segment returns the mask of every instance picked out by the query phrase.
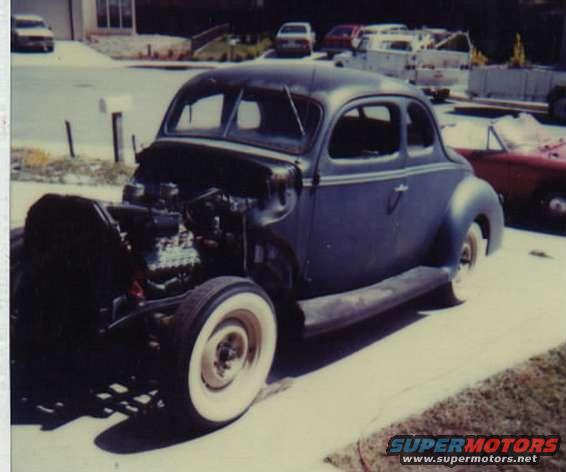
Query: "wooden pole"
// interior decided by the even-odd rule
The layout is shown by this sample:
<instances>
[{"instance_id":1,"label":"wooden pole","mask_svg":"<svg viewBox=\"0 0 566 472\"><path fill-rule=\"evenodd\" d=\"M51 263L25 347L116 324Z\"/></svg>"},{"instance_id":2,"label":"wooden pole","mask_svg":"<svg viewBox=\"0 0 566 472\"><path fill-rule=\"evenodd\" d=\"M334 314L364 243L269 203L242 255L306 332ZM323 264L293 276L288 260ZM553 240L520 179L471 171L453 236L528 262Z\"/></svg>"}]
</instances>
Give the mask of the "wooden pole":
<instances>
[{"instance_id":1,"label":"wooden pole","mask_svg":"<svg viewBox=\"0 0 566 472\"><path fill-rule=\"evenodd\" d=\"M123 162L123 128L122 126L123 116L121 112L115 112L111 114L112 118L112 127L113 141L114 157L115 163Z\"/></svg>"},{"instance_id":2,"label":"wooden pole","mask_svg":"<svg viewBox=\"0 0 566 472\"><path fill-rule=\"evenodd\" d=\"M69 121L65 119L65 124L68 143L69 149L69 153L72 159L76 157L74 150L71 125Z\"/></svg>"}]
</instances>

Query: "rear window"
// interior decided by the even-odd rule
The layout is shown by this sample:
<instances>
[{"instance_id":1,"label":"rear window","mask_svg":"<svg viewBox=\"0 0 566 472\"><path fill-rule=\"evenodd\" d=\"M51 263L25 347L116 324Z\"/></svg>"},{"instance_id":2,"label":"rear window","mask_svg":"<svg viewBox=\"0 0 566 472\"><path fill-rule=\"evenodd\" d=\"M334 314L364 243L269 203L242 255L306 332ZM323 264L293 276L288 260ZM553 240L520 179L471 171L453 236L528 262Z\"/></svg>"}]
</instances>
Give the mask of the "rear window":
<instances>
[{"instance_id":1,"label":"rear window","mask_svg":"<svg viewBox=\"0 0 566 472\"><path fill-rule=\"evenodd\" d=\"M331 36L345 37L349 37L351 36L353 31L353 27L336 27L332 29L328 35Z\"/></svg>"},{"instance_id":2,"label":"rear window","mask_svg":"<svg viewBox=\"0 0 566 472\"><path fill-rule=\"evenodd\" d=\"M307 31L306 27L301 25L286 25L288 26L283 26L280 31L280 33L306 33Z\"/></svg>"},{"instance_id":3,"label":"rear window","mask_svg":"<svg viewBox=\"0 0 566 472\"><path fill-rule=\"evenodd\" d=\"M18 28L29 28L40 27L44 27L46 26L44 22L40 20L22 19L20 19L15 21L15 26Z\"/></svg>"}]
</instances>

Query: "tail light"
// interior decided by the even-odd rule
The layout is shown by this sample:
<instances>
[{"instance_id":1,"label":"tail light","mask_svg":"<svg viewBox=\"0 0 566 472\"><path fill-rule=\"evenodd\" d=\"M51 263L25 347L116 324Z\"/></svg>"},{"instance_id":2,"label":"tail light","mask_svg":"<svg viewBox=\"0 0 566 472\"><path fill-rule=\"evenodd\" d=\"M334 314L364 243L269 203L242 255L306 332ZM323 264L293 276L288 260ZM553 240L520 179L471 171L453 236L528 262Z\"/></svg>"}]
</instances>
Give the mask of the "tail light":
<instances>
[{"instance_id":1,"label":"tail light","mask_svg":"<svg viewBox=\"0 0 566 472\"><path fill-rule=\"evenodd\" d=\"M138 279L134 279L129 289L128 290L128 296L133 299L138 300L140 301L145 299L145 294L142 286L139 280Z\"/></svg>"}]
</instances>

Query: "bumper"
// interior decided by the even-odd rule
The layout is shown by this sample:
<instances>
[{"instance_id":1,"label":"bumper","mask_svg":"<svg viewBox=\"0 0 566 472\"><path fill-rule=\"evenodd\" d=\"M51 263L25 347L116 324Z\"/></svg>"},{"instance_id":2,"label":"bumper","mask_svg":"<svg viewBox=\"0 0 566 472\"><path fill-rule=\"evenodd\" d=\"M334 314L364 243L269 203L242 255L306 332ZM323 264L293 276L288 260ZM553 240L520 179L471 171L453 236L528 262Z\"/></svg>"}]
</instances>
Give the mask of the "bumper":
<instances>
[{"instance_id":1,"label":"bumper","mask_svg":"<svg viewBox=\"0 0 566 472\"><path fill-rule=\"evenodd\" d=\"M51 38L38 39L21 37L16 40L14 40L13 45L14 46L21 49L33 49L52 50L54 46L54 40Z\"/></svg>"},{"instance_id":2,"label":"bumper","mask_svg":"<svg viewBox=\"0 0 566 472\"><path fill-rule=\"evenodd\" d=\"M278 54L302 54L309 53L311 49L311 46L307 44L303 45L292 44L290 45L276 45L275 49Z\"/></svg>"},{"instance_id":3,"label":"bumper","mask_svg":"<svg viewBox=\"0 0 566 472\"><path fill-rule=\"evenodd\" d=\"M441 69L417 68L414 74L414 81L416 85L434 87L445 87L453 85L459 82L462 76L462 71L456 68L452 69L445 68Z\"/></svg>"}]
</instances>

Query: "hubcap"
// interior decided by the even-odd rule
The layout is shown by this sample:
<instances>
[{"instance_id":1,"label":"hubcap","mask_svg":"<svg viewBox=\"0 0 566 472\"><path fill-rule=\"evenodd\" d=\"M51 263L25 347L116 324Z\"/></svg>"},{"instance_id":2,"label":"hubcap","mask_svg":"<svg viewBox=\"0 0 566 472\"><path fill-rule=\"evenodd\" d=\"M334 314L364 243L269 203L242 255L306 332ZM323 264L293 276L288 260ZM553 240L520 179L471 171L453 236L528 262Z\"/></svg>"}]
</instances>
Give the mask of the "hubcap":
<instances>
[{"instance_id":1,"label":"hubcap","mask_svg":"<svg viewBox=\"0 0 566 472\"><path fill-rule=\"evenodd\" d=\"M561 196L556 196L551 198L548 202L548 209L551 215L556 216L566 216L566 198Z\"/></svg>"},{"instance_id":2,"label":"hubcap","mask_svg":"<svg viewBox=\"0 0 566 472\"><path fill-rule=\"evenodd\" d=\"M216 389L224 388L236 378L244 366L248 357L249 343L248 336L245 328L239 321L233 320L228 320L220 324L208 340L205 347L202 358L201 374L204 382L209 388Z\"/></svg>"},{"instance_id":3,"label":"hubcap","mask_svg":"<svg viewBox=\"0 0 566 472\"><path fill-rule=\"evenodd\" d=\"M455 278L455 283L460 283L469 273L473 269L475 262L474 248L471 242L468 238L463 245L459 263L458 268L457 274Z\"/></svg>"}]
</instances>

